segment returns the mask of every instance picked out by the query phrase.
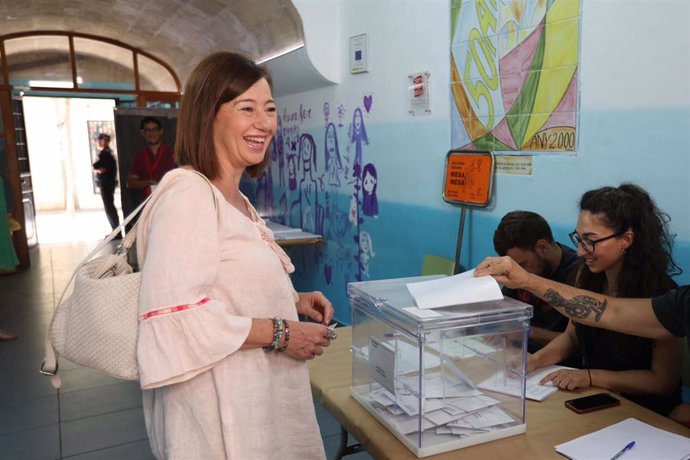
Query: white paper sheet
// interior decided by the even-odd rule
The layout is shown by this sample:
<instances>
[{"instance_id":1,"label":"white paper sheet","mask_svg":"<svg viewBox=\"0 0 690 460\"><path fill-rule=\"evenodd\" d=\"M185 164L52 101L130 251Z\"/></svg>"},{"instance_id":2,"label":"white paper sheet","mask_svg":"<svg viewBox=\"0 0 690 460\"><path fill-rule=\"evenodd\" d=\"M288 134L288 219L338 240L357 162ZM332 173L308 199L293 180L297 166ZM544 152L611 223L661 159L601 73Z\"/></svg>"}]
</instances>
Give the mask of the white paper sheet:
<instances>
[{"instance_id":1,"label":"white paper sheet","mask_svg":"<svg viewBox=\"0 0 690 460\"><path fill-rule=\"evenodd\" d=\"M414 299L418 308L423 309L437 308L503 299L503 295L497 282L490 276L472 277L473 270L461 274L432 280L407 284L407 288Z\"/></svg>"},{"instance_id":2,"label":"white paper sheet","mask_svg":"<svg viewBox=\"0 0 690 460\"><path fill-rule=\"evenodd\" d=\"M631 441L635 441L635 445L622 456L620 460L678 459L690 459L690 439L649 425L633 418L629 418L620 422L562 444L555 446L556 451L574 460L610 459Z\"/></svg>"},{"instance_id":3,"label":"white paper sheet","mask_svg":"<svg viewBox=\"0 0 690 460\"><path fill-rule=\"evenodd\" d=\"M488 408L474 412L461 418L457 423L452 422L447 425L451 426L456 426L477 429L487 428L516 421L511 416L497 406L490 406ZM468 427L465 425L467 424L471 425Z\"/></svg>"}]
</instances>

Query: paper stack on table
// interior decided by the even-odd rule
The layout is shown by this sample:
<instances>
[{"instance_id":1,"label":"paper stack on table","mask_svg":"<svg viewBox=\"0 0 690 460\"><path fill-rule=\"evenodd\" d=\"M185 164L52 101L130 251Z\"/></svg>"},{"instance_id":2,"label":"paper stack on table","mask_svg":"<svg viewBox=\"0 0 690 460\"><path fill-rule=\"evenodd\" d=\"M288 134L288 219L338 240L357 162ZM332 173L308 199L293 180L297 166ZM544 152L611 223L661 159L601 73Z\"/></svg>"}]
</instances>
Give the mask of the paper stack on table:
<instances>
[{"instance_id":1,"label":"paper stack on table","mask_svg":"<svg viewBox=\"0 0 690 460\"><path fill-rule=\"evenodd\" d=\"M690 439L649 425L633 418L629 418L620 422L562 444L555 446L557 452L573 460L610 459L629 443L635 441L634 446L625 452L620 460L647 460L654 459L675 460L690 459Z\"/></svg>"}]
</instances>

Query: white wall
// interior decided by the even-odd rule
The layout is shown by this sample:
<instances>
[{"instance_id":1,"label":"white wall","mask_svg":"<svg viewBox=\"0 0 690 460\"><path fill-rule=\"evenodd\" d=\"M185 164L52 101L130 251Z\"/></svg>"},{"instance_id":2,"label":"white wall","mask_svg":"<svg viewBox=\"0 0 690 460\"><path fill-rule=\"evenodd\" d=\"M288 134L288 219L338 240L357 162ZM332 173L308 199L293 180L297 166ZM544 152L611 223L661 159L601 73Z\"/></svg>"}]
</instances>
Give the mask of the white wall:
<instances>
[{"instance_id":1,"label":"white wall","mask_svg":"<svg viewBox=\"0 0 690 460\"><path fill-rule=\"evenodd\" d=\"M630 181L645 187L657 202L672 218L671 228L677 235L674 256L686 272L677 281L690 281L690 51L690 2L683 0L584 0L582 5L580 91L579 149L575 155L554 153L534 155L532 176L496 176L494 201L488 208L471 210L466 226L462 262L471 267L493 252L491 237L500 217L513 209L529 209L543 214L553 226L557 239L563 240L576 223L578 198L588 189ZM363 148L364 163L375 163L378 173L379 217L365 218L360 230L370 235L377 253L368 259L368 278L373 279L417 274L425 253L454 257L459 209L442 201L441 194L444 157L450 148L449 39L449 0L344 0L340 2L341 36L331 43L342 48L338 55L343 73L340 85L279 98L280 116L287 116L287 128L293 133L310 133L317 142L317 158L323 159L324 103L330 106L330 121L336 121L336 107L343 106L345 114L338 132L341 151L352 157L354 146L347 137L353 111L364 106L364 98L371 96L373 103L364 118L370 143ZM323 275L332 258L348 261L350 238L331 239L315 254L299 255L306 268L294 276L297 286L324 290L340 304L340 318L347 318L346 275L335 280ZM412 117L408 114L407 75L419 71L431 72L431 116ZM365 33L369 35L370 73L353 75L349 73L349 37ZM286 190L278 186L277 165L273 163L274 200ZM341 185L342 195L352 194L351 185ZM345 256L334 256L332 251L342 252Z\"/></svg>"}]
</instances>

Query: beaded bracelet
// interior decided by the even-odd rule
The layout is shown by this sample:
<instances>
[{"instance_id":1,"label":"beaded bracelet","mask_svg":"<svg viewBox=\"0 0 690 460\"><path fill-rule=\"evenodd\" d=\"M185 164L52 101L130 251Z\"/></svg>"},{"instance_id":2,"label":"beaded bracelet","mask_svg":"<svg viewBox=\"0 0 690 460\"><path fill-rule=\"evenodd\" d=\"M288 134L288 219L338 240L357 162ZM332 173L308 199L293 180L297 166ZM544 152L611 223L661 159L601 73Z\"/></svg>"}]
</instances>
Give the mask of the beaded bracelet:
<instances>
[{"instance_id":1,"label":"beaded bracelet","mask_svg":"<svg viewBox=\"0 0 690 460\"><path fill-rule=\"evenodd\" d=\"M282 325L284 324L285 320L281 318L275 317L271 319L273 326L273 342L268 346L263 347L264 352L269 352L275 350L278 346L280 342L281 336L282 338L283 329Z\"/></svg>"},{"instance_id":2,"label":"beaded bracelet","mask_svg":"<svg viewBox=\"0 0 690 460\"><path fill-rule=\"evenodd\" d=\"M290 336L290 332L288 322L287 320L283 320L285 339L283 346L278 348L277 349L278 352L283 352L287 349Z\"/></svg>"}]
</instances>

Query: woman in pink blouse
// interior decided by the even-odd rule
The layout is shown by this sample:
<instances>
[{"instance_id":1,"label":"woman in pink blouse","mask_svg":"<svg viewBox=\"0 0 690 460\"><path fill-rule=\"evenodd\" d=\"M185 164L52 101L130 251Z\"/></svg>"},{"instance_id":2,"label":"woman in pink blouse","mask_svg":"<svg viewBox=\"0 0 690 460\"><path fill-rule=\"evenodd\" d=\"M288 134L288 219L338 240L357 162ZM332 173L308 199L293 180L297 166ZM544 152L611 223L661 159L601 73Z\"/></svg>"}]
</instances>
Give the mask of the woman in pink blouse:
<instances>
[{"instance_id":1,"label":"woman in pink blouse","mask_svg":"<svg viewBox=\"0 0 690 460\"><path fill-rule=\"evenodd\" d=\"M320 292L296 293L288 276L295 269L247 198L238 189L243 171L257 178L271 158L265 153L276 130L277 115L267 71L243 56L232 53L216 53L203 60L191 74L186 85L179 115L175 155L180 168L167 173L139 219L137 249L142 271L139 331L137 353L147 427L153 453L160 459L323 459L325 454L314 411L306 361L322 354L330 342L327 326L334 314L331 304ZM306 315L316 322L299 322L298 314Z\"/></svg>"}]
</instances>

